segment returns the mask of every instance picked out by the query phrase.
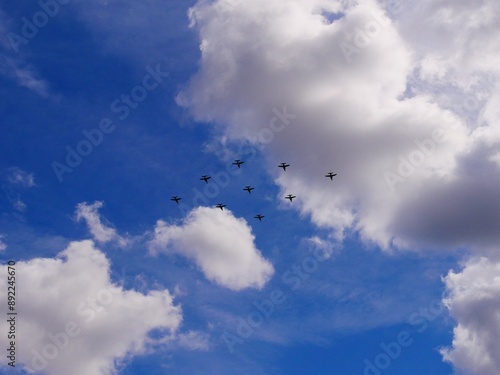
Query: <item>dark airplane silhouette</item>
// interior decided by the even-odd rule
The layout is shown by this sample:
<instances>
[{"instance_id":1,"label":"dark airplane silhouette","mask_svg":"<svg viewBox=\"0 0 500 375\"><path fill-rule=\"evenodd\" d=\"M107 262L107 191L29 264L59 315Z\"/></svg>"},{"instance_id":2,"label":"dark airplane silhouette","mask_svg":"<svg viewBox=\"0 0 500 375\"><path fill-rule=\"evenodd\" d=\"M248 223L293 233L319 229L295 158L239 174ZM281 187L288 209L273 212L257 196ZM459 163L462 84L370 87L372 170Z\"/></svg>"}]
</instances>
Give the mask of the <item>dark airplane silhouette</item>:
<instances>
[{"instance_id":1,"label":"dark airplane silhouette","mask_svg":"<svg viewBox=\"0 0 500 375\"><path fill-rule=\"evenodd\" d=\"M290 164L287 164L284 162L279 165L278 166L278 167L283 168L284 171L286 171L286 168L290 166Z\"/></svg>"},{"instance_id":2,"label":"dark airplane silhouette","mask_svg":"<svg viewBox=\"0 0 500 375\"><path fill-rule=\"evenodd\" d=\"M199 179L205 181L207 184L208 182L208 180L212 178L211 177L206 175L204 175Z\"/></svg>"},{"instance_id":3,"label":"dark airplane silhouette","mask_svg":"<svg viewBox=\"0 0 500 375\"><path fill-rule=\"evenodd\" d=\"M257 220L262 221L262 217L263 218L266 216L259 214L254 217L254 218L259 219Z\"/></svg>"},{"instance_id":4,"label":"dark airplane silhouette","mask_svg":"<svg viewBox=\"0 0 500 375\"><path fill-rule=\"evenodd\" d=\"M175 201L178 205L179 203L179 202L182 198L179 197L175 195L169 200Z\"/></svg>"},{"instance_id":5,"label":"dark airplane silhouette","mask_svg":"<svg viewBox=\"0 0 500 375\"><path fill-rule=\"evenodd\" d=\"M325 177L329 177L332 181L333 179L333 177L337 175L336 173L334 174L333 172L329 172L326 176L325 174Z\"/></svg>"},{"instance_id":6,"label":"dark airplane silhouette","mask_svg":"<svg viewBox=\"0 0 500 375\"><path fill-rule=\"evenodd\" d=\"M237 159L232 163L232 165L236 165L239 169L241 165L242 164L244 163L244 161L239 161L241 160Z\"/></svg>"},{"instance_id":7,"label":"dark airplane silhouette","mask_svg":"<svg viewBox=\"0 0 500 375\"><path fill-rule=\"evenodd\" d=\"M251 194L251 190L254 190L254 188L250 186L246 186L243 190L249 191L247 192Z\"/></svg>"},{"instance_id":8,"label":"dark airplane silhouette","mask_svg":"<svg viewBox=\"0 0 500 375\"><path fill-rule=\"evenodd\" d=\"M284 198L291 200L290 201L292 202L293 199L297 197L291 194L288 195Z\"/></svg>"},{"instance_id":9,"label":"dark airplane silhouette","mask_svg":"<svg viewBox=\"0 0 500 375\"><path fill-rule=\"evenodd\" d=\"M225 208L223 207L227 207L225 206L227 205L220 203L216 205L216 207L221 209L222 210Z\"/></svg>"}]
</instances>

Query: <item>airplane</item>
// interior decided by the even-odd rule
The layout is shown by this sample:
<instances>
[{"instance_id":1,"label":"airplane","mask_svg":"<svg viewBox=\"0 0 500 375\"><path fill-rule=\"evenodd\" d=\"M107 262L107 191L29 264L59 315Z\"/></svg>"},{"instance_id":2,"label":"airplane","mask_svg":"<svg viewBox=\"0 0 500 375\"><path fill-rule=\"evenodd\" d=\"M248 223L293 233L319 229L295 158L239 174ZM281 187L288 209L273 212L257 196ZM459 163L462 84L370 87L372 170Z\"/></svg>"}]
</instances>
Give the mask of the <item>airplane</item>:
<instances>
[{"instance_id":1,"label":"airplane","mask_svg":"<svg viewBox=\"0 0 500 375\"><path fill-rule=\"evenodd\" d=\"M291 194L288 195L284 198L291 200L290 201L292 202L293 199L297 197Z\"/></svg>"},{"instance_id":2,"label":"airplane","mask_svg":"<svg viewBox=\"0 0 500 375\"><path fill-rule=\"evenodd\" d=\"M333 179L333 177L337 175L336 173L334 174L333 172L329 172L326 176L325 174L325 177L329 177L332 181Z\"/></svg>"},{"instance_id":3,"label":"airplane","mask_svg":"<svg viewBox=\"0 0 500 375\"><path fill-rule=\"evenodd\" d=\"M247 192L250 194L251 194L251 190L254 190L254 188L250 186L246 186L243 190L249 191Z\"/></svg>"},{"instance_id":4,"label":"airplane","mask_svg":"<svg viewBox=\"0 0 500 375\"><path fill-rule=\"evenodd\" d=\"M220 203L216 205L216 207L221 209L222 210L225 208L223 207L227 207L225 206L227 205Z\"/></svg>"},{"instance_id":5,"label":"airplane","mask_svg":"<svg viewBox=\"0 0 500 375\"><path fill-rule=\"evenodd\" d=\"M242 164L244 163L244 161L239 161L241 160L237 159L232 163L232 165L236 165L239 169L241 165Z\"/></svg>"},{"instance_id":6,"label":"airplane","mask_svg":"<svg viewBox=\"0 0 500 375\"><path fill-rule=\"evenodd\" d=\"M259 219L257 220L262 221L262 217L263 218L266 216L259 214L254 217L254 218Z\"/></svg>"},{"instance_id":7,"label":"airplane","mask_svg":"<svg viewBox=\"0 0 500 375\"><path fill-rule=\"evenodd\" d=\"M199 179L205 181L207 184L208 182L208 180L212 178L211 177L206 175L204 175Z\"/></svg>"},{"instance_id":8,"label":"airplane","mask_svg":"<svg viewBox=\"0 0 500 375\"><path fill-rule=\"evenodd\" d=\"M283 168L284 171L286 171L286 168L290 166L290 164L287 164L283 162L283 164L282 162L279 166L278 164L278 167Z\"/></svg>"},{"instance_id":9,"label":"airplane","mask_svg":"<svg viewBox=\"0 0 500 375\"><path fill-rule=\"evenodd\" d=\"M178 205L179 203L179 202L182 198L179 197L175 195L169 200L175 201Z\"/></svg>"}]
</instances>

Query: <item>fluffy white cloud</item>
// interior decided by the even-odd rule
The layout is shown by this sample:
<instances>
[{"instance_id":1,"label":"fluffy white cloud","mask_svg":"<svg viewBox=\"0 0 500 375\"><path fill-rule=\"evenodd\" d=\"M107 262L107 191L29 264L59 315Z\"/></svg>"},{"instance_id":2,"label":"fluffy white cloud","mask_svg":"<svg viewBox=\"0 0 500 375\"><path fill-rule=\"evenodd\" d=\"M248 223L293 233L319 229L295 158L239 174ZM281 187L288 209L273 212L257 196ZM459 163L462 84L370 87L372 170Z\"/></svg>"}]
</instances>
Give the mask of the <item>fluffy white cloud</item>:
<instances>
[{"instance_id":1,"label":"fluffy white cloud","mask_svg":"<svg viewBox=\"0 0 500 375\"><path fill-rule=\"evenodd\" d=\"M96 241L103 243L115 241L121 246L126 246L128 241L117 233L115 229L103 224L100 216L98 210L103 206L103 202L97 201L92 204L88 204L85 202L77 204L75 215L77 221L85 220L88 228Z\"/></svg>"},{"instance_id":2,"label":"fluffy white cloud","mask_svg":"<svg viewBox=\"0 0 500 375\"><path fill-rule=\"evenodd\" d=\"M481 72L498 72L500 68L500 55L498 51L498 33L500 29L500 4L494 0L480 0L473 3L465 0L458 1L448 0L425 0L417 3L409 3L404 11L398 16L399 28L405 39L409 41L422 59L422 72L426 78L433 78L437 80L454 80L466 87L466 82L470 80L471 75Z\"/></svg>"},{"instance_id":3,"label":"fluffy white cloud","mask_svg":"<svg viewBox=\"0 0 500 375\"><path fill-rule=\"evenodd\" d=\"M30 373L43 371L48 375L115 375L117 364L128 357L144 353L156 341L148 335L153 330L169 336L179 327L182 317L180 307L173 305L173 299L168 290L155 290L145 294L132 290L126 290L110 281L110 263L104 254L95 247L91 240L72 243L54 259L38 258L16 264L16 272L19 276L17 286L17 318L16 334L17 362L28 368ZM0 281L0 300L6 301L7 281L4 276ZM3 318L0 327L3 332L8 332L8 322ZM3 348L8 347L6 335L1 335L0 342ZM0 365L6 365L7 358L3 355L0 359ZM6 274L6 266L2 266L2 274Z\"/></svg>"},{"instance_id":4,"label":"fluffy white cloud","mask_svg":"<svg viewBox=\"0 0 500 375\"><path fill-rule=\"evenodd\" d=\"M352 1L258 1L209 2L199 1L190 13L192 24L199 34L202 54L199 71L177 98L179 104L189 108L196 120L216 123L225 138L238 142L271 143L264 151L272 173L283 192L297 194L297 207L320 227L331 228L340 239L346 229L356 229L367 242L374 242L385 249L417 247L488 246L500 239L500 199L496 191L500 178L497 167L491 159L500 146L493 136L498 123L498 111L484 109L482 126L471 136L473 129L462 114L448 110L435 86L418 73L432 52L417 44L410 31L403 32L407 11L402 5L384 12L380 4L372 0ZM277 164L285 159L293 166L279 175ZM488 61L496 61L495 49L484 48ZM323 177L330 169L339 174L333 182ZM447 18L434 19L442 24ZM448 67L442 75L448 78ZM485 141L490 146L483 152ZM477 214L471 215L471 205Z\"/></svg>"},{"instance_id":5,"label":"fluffy white cloud","mask_svg":"<svg viewBox=\"0 0 500 375\"><path fill-rule=\"evenodd\" d=\"M481 0L476 2L441 0L425 0L409 6L399 19L399 30L406 40L411 44L419 58L418 69L421 85L418 91L437 92L436 99L468 121L472 131L471 136L475 141L484 143L481 147L489 147L489 153L498 152L498 143L500 139L499 112L497 104L500 96L500 87L498 83L500 76L500 54L499 50L500 18L500 2L493 0ZM495 143L496 147L490 148Z\"/></svg>"},{"instance_id":6,"label":"fluffy white cloud","mask_svg":"<svg viewBox=\"0 0 500 375\"><path fill-rule=\"evenodd\" d=\"M233 290L239 290L250 287L261 289L274 273L274 269L271 263L262 256L259 250L255 247L253 235L250 228L244 219L235 218L229 209L222 211L217 208L197 207L190 212L181 225L171 225L161 220L156 223L154 239L149 243L150 252L154 254L159 252L180 254L194 261L209 280Z\"/></svg>"},{"instance_id":7,"label":"fluffy white cloud","mask_svg":"<svg viewBox=\"0 0 500 375\"><path fill-rule=\"evenodd\" d=\"M484 258L469 261L461 272L450 272L444 280L446 284L448 295L444 302L457 322L454 332L453 347L441 351L446 361L451 362L460 373L479 375L496 375L500 373L500 261L495 262Z\"/></svg>"}]
</instances>

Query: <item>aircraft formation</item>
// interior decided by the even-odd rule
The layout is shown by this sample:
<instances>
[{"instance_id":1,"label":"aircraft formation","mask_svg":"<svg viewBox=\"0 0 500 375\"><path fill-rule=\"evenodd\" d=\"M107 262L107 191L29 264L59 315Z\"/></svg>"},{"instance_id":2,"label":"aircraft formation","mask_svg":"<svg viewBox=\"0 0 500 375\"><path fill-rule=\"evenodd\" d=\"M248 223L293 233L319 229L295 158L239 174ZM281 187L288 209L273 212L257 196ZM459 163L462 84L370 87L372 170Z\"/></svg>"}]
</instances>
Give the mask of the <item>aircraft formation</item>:
<instances>
[{"instance_id":1,"label":"aircraft formation","mask_svg":"<svg viewBox=\"0 0 500 375\"><path fill-rule=\"evenodd\" d=\"M200 180L208 184L212 176L206 175L201 175ZM283 169L284 173L286 170L291 165L285 162L283 162L278 165L278 167ZM237 158L232 164L240 168L245 162ZM247 191L250 195L255 188L247 184L242 190ZM292 202L297 197L292 194L288 194L283 198ZM330 178L331 181L333 181L333 177L337 176L337 174L330 171L325 176L326 178ZM182 198L176 195L169 199L178 204ZM266 216L259 213L253 217L260 221ZM215 207L219 208L223 211L227 204L219 203Z\"/></svg>"}]
</instances>

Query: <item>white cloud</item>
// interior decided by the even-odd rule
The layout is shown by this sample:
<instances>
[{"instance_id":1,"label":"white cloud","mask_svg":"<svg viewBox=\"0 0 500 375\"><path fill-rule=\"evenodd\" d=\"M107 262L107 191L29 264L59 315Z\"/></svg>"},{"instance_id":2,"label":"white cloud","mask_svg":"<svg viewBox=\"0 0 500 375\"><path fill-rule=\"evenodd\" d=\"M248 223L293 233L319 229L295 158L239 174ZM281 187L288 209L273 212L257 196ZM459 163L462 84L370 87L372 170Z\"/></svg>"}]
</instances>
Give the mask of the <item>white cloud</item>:
<instances>
[{"instance_id":1,"label":"white cloud","mask_svg":"<svg viewBox=\"0 0 500 375\"><path fill-rule=\"evenodd\" d=\"M39 77L39 75L34 67L17 58L12 58L6 55L0 53L0 61L2 62L2 66L0 69L0 74L11 79L15 80L17 84L28 89L45 98L49 98L49 85L47 81Z\"/></svg>"},{"instance_id":2,"label":"white cloud","mask_svg":"<svg viewBox=\"0 0 500 375\"><path fill-rule=\"evenodd\" d=\"M5 174L5 179L6 183L3 187L3 189L6 194L8 199L11 203L14 209L19 212L23 212L26 211L27 207L26 203L22 200L19 191L23 189L31 188L36 186L34 174L25 171L18 167L13 167L8 169Z\"/></svg>"},{"instance_id":3,"label":"white cloud","mask_svg":"<svg viewBox=\"0 0 500 375\"><path fill-rule=\"evenodd\" d=\"M295 118L272 123L286 129L273 134L273 139L264 152L268 160L269 170L284 193L294 193L297 197L295 207L320 227L329 228L341 239L346 230L355 228L366 242L373 242L385 249L400 248L439 248L469 245L478 247L489 246L500 239L500 198L496 192L500 182L498 170L490 158L499 151L500 143L496 137L500 114L494 106L493 94L483 90L480 95L487 104L483 112L476 108L475 114L480 117L474 125L468 123L470 115L449 111L441 98L445 86L464 99L468 93L463 79L449 78L451 68L460 69L461 62L445 64L446 68L437 75L448 82L434 93L439 80L427 78L433 75L429 58L438 48L426 48L413 37L417 26L407 32L406 17L410 12L402 5L395 14L384 13L379 4L371 0L361 2L286 0L273 1L258 0L250 2L233 1L230 8L218 1L212 3L200 1L190 12L193 27L198 31L202 55L200 69L177 98L178 103L190 109L196 120L216 124L225 137L233 141L258 143L259 133L273 121L276 109L293 114ZM481 56L473 52L473 32L463 36L468 39L469 56L478 56L473 69L461 71L463 76L479 69L493 69L499 56L491 43L497 40L489 34ZM280 174L276 165L285 159L292 165L287 172ZM330 170L339 174L332 182L322 176ZM335 12L338 18L332 22L324 16ZM471 207L462 203L471 201L477 214L471 215ZM425 62L430 67L424 74L418 74ZM447 17L435 18L433 22L449 22ZM451 31L440 45L455 37ZM454 22L453 30L461 28L460 22ZM456 51L461 49L455 45L450 48ZM474 17L481 24L481 16Z\"/></svg>"},{"instance_id":4,"label":"white cloud","mask_svg":"<svg viewBox=\"0 0 500 375\"><path fill-rule=\"evenodd\" d=\"M473 3L468 1L438 0L426 0L408 5L406 11L399 17L399 28L405 39L409 41L422 59L422 73L429 79L440 79L445 78L461 84L465 87L473 74L480 72L498 72L500 68L500 55L498 51L498 33L500 29L500 4L494 0L480 0Z\"/></svg>"},{"instance_id":5,"label":"white cloud","mask_svg":"<svg viewBox=\"0 0 500 375\"><path fill-rule=\"evenodd\" d=\"M261 289L271 277L274 272L272 264L264 258L254 244L254 237L249 226L244 219L238 219L228 210L222 211L216 208L198 207L189 212L182 225L171 225L161 220L156 223L154 239L149 243L150 252L154 254L159 252L180 254L194 261L209 280L233 290L239 290L250 287Z\"/></svg>"},{"instance_id":6,"label":"white cloud","mask_svg":"<svg viewBox=\"0 0 500 375\"><path fill-rule=\"evenodd\" d=\"M85 220L88 228L95 240L102 243L106 243L112 241L116 241L121 247L126 246L128 241L117 233L115 229L103 224L100 216L98 210L103 206L103 202L97 201L92 204L88 204L85 202L77 204L75 215L77 221Z\"/></svg>"},{"instance_id":7,"label":"white cloud","mask_svg":"<svg viewBox=\"0 0 500 375\"><path fill-rule=\"evenodd\" d=\"M168 290L153 290L146 294L124 289L110 281L110 262L102 252L95 248L92 240L72 243L54 259L48 258L37 258L16 264L16 272L19 276L17 305L18 315L16 343L18 365L22 364L37 373L43 370L46 375L110 375L116 373L118 364L125 359L142 354L157 341L148 335L153 330L169 336L179 327L182 317L180 307L173 305L173 299ZM6 302L7 278L0 278L0 299ZM0 327L3 332L8 332L8 322L3 318ZM7 335L1 335L0 342L2 347L7 348ZM7 357L1 356L0 364L6 365ZM2 266L2 274L6 274L6 266Z\"/></svg>"},{"instance_id":8,"label":"white cloud","mask_svg":"<svg viewBox=\"0 0 500 375\"><path fill-rule=\"evenodd\" d=\"M10 169L7 178L9 182L10 183L14 185L19 185L23 187L32 187L36 186L35 184L34 177L33 173L29 173L17 167L15 167Z\"/></svg>"},{"instance_id":9,"label":"white cloud","mask_svg":"<svg viewBox=\"0 0 500 375\"><path fill-rule=\"evenodd\" d=\"M13 203L14 209L20 212L22 212L26 211L27 205L18 197Z\"/></svg>"},{"instance_id":10,"label":"white cloud","mask_svg":"<svg viewBox=\"0 0 500 375\"><path fill-rule=\"evenodd\" d=\"M182 333L177 336L177 340L176 344L180 347L189 350L196 350L207 351L210 347L210 341L209 336L206 332L193 331L189 331L186 333Z\"/></svg>"},{"instance_id":11,"label":"white cloud","mask_svg":"<svg viewBox=\"0 0 500 375\"><path fill-rule=\"evenodd\" d=\"M43 97L48 97L48 85L46 81L37 77L35 72L33 68L29 67L22 67L16 66L13 72L13 77L17 80L18 84L31 90Z\"/></svg>"},{"instance_id":12,"label":"white cloud","mask_svg":"<svg viewBox=\"0 0 500 375\"><path fill-rule=\"evenodd\" d=\"M489 160L495 163L496 163L497 166L500 170L500 152L497 153L491 156Z\"/></svg>"},{"instance_id":13,"label":"white cloud","mask_svg":"<svg viewBox=\"0 0 500 375\"><path fill-rule=\"evenodd\" d=\"M399 28L402 35L414 48L416 54L420 57L419 68L420 77L425 85L432 87L429 92L434 91L445 98L448 103L444 103L469 121L473 138L491 145L500 141L499 113L497 104L500 94L499 80L500 76L500 53L498 48L500 28L500 2L493 0L481 0L476 2L441 0L426 0L410 5L408 11L400 19Z\"/></svg>"},{"instance_id":14,"label":"white cloud","mask_svg":"<svg viewBox=\"0 0 500 375\"><path fill-rule=\"evenodd\" d=\"M30 90L44 98L48 98L50 95L49 85L47 81L40 77L36 67L26 62L27 61L15 53L8 34L16 27L17 21L9 16L0 9L0 46L4 48L0 50L0 75L13 80L20 86L24 87Z\"/></svg>"},{"instance_id":15,"label":"white cloud","mask_svg":"<svg viewBox=\"0 0 500 375\"><path fill-rule=\"evenodd\" d=\"M326 259L330 258L334 253L335 249L338 245L335 243L329 240L325 239L323 239L317 236L312 236L314 237L307 238L306 241L311 247L312 248L316 250L320 250L323 254L322 256Z\"/></svg>"},{"instance_id":16,"label":"white cloud","mask_svg":"<svg viewBox=\"0 0 500 375\"><path fill-rule=\"evenodd\" d=\"M496 375L500 373L500 261L492 261L485 258L469 261L461 272L451 272L444 278L448 294L444 301L451 314L457 320L457 325L454 330L453 348L443 349L442 353L445 360L451 362L460 374L489 375Z\"/></svg>"}]
</instances>

